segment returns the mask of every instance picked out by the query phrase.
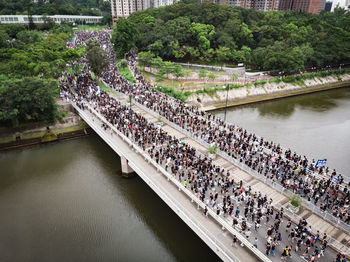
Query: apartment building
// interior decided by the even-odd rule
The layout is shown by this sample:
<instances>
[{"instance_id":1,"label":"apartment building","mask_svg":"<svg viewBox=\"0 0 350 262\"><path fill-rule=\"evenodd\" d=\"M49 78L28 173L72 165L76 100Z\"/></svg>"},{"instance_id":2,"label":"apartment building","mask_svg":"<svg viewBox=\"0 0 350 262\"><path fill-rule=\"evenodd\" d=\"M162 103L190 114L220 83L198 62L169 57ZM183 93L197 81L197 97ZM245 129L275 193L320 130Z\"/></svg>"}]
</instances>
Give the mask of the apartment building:
<instances>
[{"instance_id":1,"label":"apartment building","mask_svg":"<svg viewBox=\"0 0 350 262\"><path fill-rule=\"evenodd\" d=\"M128 17L131 13L149 8L156 8L164 6L171 5L178 1L174 0L111 0L111 5L112 17L118 19L116 18L123 17Z\"/></svg>"}]
</instances>

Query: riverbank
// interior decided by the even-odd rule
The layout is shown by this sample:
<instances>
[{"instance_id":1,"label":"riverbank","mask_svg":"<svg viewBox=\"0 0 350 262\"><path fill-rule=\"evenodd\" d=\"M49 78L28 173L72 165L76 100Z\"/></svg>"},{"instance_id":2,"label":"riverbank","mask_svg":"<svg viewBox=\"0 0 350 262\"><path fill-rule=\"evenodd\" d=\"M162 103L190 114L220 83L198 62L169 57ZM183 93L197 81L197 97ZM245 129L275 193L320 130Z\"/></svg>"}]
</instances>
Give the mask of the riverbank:
<instances>
[{"instance_id":1,"label":"riverbank","mask_svg":"<svg viewBox=\"0 0 350 262\"><path fill-rule=\"evenodd\" d=\"M6 151L26 147L30 147L52 142L60 141L78 138L92 134L93 130L77 115L74 112L70 105L66 103L60 103L59 105L62 110L66 110L66 116L59 120L55 124L39 123L32 123L13 128L0 127L0 151Z\"/></svg>"},{"instance_id":2,"label":"riverbank","mask_svg":"<svg viewBox=\"0 0 350 262\"><path fill-rule=\"evenodd\" d=\"M301 82L291 83L286 83L282 82L278 83L267 83L256 85L250 85L242 87L230 89L229 91L218 91L213 94L203 93L190 95L187 101L198 106L205 111L210 111L220 109L226 107L226 96L227 98L227 106L229 107L255 103L287 97L300 95L338 88L350 86L350 74L343 74L340 79L336 76L331 76L320 78L309 79Z\"/></svg>"}]
</instances>

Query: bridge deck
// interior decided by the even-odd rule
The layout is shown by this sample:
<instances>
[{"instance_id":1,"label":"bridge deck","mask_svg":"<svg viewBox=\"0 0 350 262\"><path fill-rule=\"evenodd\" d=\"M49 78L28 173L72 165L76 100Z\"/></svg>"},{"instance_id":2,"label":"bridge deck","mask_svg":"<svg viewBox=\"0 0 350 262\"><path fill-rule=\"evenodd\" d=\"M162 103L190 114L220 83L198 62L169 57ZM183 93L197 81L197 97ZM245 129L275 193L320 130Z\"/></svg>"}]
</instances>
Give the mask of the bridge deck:
<instances>
[{"instance_id":1,"label":"bridge deck","mask_svg":"<svg viewBox=\"0 0 350 262\"><path fill-rule=\"evenodd\" d=\"M266 194L273 199L273 203L279 208L282 206L286 209L288 202L287 197L268 185L265 184L247 172L237 167L232 163L223 157L217 156L214 162L220 166L229 169L235 180L242 180L246 183L251 186L253 191L261 192L262 194ZM312 227L314 234L318 229L322 232L327 232L328 235L340 241L349 237L348 232L344 232L326 221L319 216L304 208L300 213L300 217L304 217ZM207 150L205 147L190 137L169 125L166 124L161 127L171 135L176 137L180 140L189 144L202 154L206 154ZM133 104L132 107L134 111L143 115L149 122L158 122L158 115L155 113L151 113L141 108L136 104ZM252 238L257 237L260 245L259 249L263 252L265 243L266 242L264 233L268 229L263 226L259 233L252 232ZM335 253L328 249L326 253L326 256L321 258L321 261L331 261L335 258ZM110 95L114 96L123 103L128 104L127 98L118 95L112 91ZM289 243L286 241L282 241L283 244L277 248L277 254L281 254L283 246ZM333 242L333 247L347 254L347 250L342 246L336 246ZM304 259L298 256L293 257L293 261L304 261ZM274 257L269 257L273 262L281 259ZM287 236L283 231L282 238L287 241ZM285 220L282 224L283 227L286 222ZM226 220L231 223L229 219Z\"/></svg>"},{"instance_id":2,"label":"bridge deck","mask_svg":"<svg viewBox=\"0 0 350 262\"><path fill-rule=\"evenodd\" d=\"M309 225L312 225L312 233L316 233L318 229L321 232L325 232L331 237L338 241L329 243L334 249L350 256L350 251L349 247L350 241L350 233L342 229L335 226L324 219L317 214L303 207L299 212L299 217L302 217L306 219ZM282 205L286 210L288 202L288 197L280 193L275 189L257 179L252 175L236 166L226 159L218 155L214 163L224 168L232 167L235 180L241 180L252 187L252 191L260 191L264 196L264 194L273 199L273 205L279 209ZM170 134L189 144L204 154L208 151L204 146L182 133L178 130L166 124L163 128L165 130ZM149 119L157 119L157 113L151 114L140 108L135 105L133 109ZM307 206L307 202L303 204ZM297 223L299 221L293 221Z\"/></svg>"},{"instance_id":3,"label":"bridge deck","mask_svg":"<svg viewBox=\"0 0 350 262\"><path fill-rule=\"evenodd\" d=\"M235 248L231 246L232 242L232 235L227 231L222 229L214 219L204 216L202 207L198 209L196 204L191 202L191 200L161 173L140 154L134 151L127 142L117 135L112 133L108 130L106 131L101 127L103 122L86 110L78 112L80 115L109 146L121 156L125 157L129 160L129 164L135 171L168 205L181 219L205 241L216 253L219 257L225 261L259 261L248 249L239 246Z\"/></svg>"}]
</instances>

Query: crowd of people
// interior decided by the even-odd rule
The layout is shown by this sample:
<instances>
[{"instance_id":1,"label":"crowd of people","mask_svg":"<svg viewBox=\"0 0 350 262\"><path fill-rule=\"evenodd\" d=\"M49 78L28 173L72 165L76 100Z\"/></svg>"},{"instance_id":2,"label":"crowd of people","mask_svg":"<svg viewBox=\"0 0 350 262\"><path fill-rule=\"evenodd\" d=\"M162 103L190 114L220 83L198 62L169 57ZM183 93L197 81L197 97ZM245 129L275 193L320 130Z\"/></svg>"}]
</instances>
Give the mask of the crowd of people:
<instances>
[{"instance_id":1,"label":"crowd of people","mask_svg":"<svg viewBox=\"0 0 350 262\"><path fill-rule=\"evenodd\" d=\"M161 116L185 129L209 144L215 143L221 151L243 163L260 174L280 184L284 187L305 198L325 211L345 222L350 224L350 192L344 183L344 177L335 171L324 168L315 169L315 160L310 161L304 156L300 156L290 150L283 150L280 145L266 140L248 132L242 128L225 122L216 116L202 112L197 107L188 105L153 89L154 85L146 81L137 67L137 52L129 52L126 56L131 71L138 83L134 84L130 83L117 72L114 53L110 41L110 34L107 30L81 34L83 40L92 37L99 41L107 53L110 60L109 68L103 76L105 82L118 91L128 95L132 95L137 102L156 112Z\"/></svg>"},{"instance_id":2,"label":"crowd of people","mask_svg":"<svg viewBox=\"0 0 350 262\"><path fill-rule=\"evenodd\" d=\"M311 234L311 228L304 219L294 226L290 221L283 226L288 234L288 245L281 250L281 224L283 217L283 208L276 213L272 207L272 200L258 192L251 192L251 187L245 187L242 182L235 181L229 171L215 165L212 160L198 153L196 149L172 136L108 94L102 91L92 79L86 58L82 58L83 70L78 76L68 75L61 85L61 94L78 105L83 110L93 110L104 116L107 121L132 140L160 165L179 180L210 208L214 209L216 213L232 221L232 225L251 241L260 249L259 241L265 241L265 255L274 255L277 249L281 252L281 259L285 259L295 252L312 261L323 256L327 245L327 235ZM283 152L280 146L249 133L245 130L226 123L214 116L200 111L195 106L189 106L154 90L152 85L146 81L136 67L136 53L127 54L129 67L137 80L137 84L131 84L118 74L113 50L110 41L110 31L76 32L74 46L82 44L89 39L96 39L107 53L110 60L109 68L103 75L104 81L117 91L133 96L136 101L188 131L195 133L197 137L209 143L216 143L219 149L242 162L262 175L278 181L284 186L316 203L320 201L325 211L331 210L334 215L349 223L349 193L346 186L340 191L342 177L334 171L329 176L322 179L315 175L312 164L306 158L302 158L289 150ZM263 224L267 227L265 240L259 239L257 233ZM328 173L328 169L316 170L320 175ZM252 231L257 235L254 239L251 237ZM203 212L207 214L207 207ZM334 177L338 179L336 183Z\"/></svg>"}]
</instances>

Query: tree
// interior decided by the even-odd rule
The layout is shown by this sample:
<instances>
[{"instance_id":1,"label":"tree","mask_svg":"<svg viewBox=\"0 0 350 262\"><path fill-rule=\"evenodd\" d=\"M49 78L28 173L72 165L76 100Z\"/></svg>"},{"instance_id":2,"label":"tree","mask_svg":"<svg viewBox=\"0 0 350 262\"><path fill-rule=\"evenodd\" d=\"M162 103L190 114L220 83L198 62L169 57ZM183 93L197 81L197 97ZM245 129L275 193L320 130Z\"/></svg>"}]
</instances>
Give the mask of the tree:
<instances>
[{"instance_id":1,"label":"tree","mask_svg":"<svg viewBox=\"0 0 350 262\"><path fill-rule=\"evenodd\" d=\"M9 36L5 31L1 30L0 31L0 48L5 48L9 46L10 37Z\"/></svg>"},{"instance_id":2,"label":"tree","mask_svg":"<svg viewBox=\"0 0 350 262\"><path fill-rule=\"evenodd\" d=\"M158 56L159 55L161 51L164 47L161 41L159 40L158 40L153 43L154 44L149 45L148 49L152 51L151 52Z\"/></svg>"},{"instance_id":3,"label":"tree","mask_svg":"<svg viewBox=\"0 0 350 262\"><path fill-rule=\"evenodd\" d=\"M43 15L43 20L44 22L41 27L43 31L44 30L49 30L55 27L55 23L53 19L49 17L48 17L45 15Z\"/></svg>"},{"instance_id":4,"label":"tree","mask_svg":"<svg viewBox=\"0 0 350 262\"><path fill-rule=\"evenodd\" d=\"M108 68L109 63L107 55L105 51L100 47L99 43L95 40L90 40L86 42L86 51L88 62L90 66L92 71L94 72L96 76L100 77L104 71Z\"/></svg>"},{"instance_id":5,"label":"tree","mask_svg":"<svg viewBox=\"0 0 350 262\"><path fill-rule=\"evenodd\" d=\"M110 13L108 13L104 15L101 21L102 24L107 25L111 25L112 21L112 17ZM109 5L110 7L110 4Z\"/></svg>"},{"instance_id":6,"label":"tree","mask_svg":"<svg viewBox=\"0 0 350 262\"><path fill-rule=\"evenodd\" d=\"M136 43L139 34L135 24L130 20L125 18L121 18L117 20L117 23L113 31L112 36L111 42L113 43L113 46L116 53L116 57L119 58L123 58L125 54L131 50L136 47Z\"/></svg>"},{"instance_id":7,"label":"tree","mask_svg":"<svg viewBox=\"0 0 350 262\"><path fill-rule=\"evenodd\" d=\"M52 122L56 119L57 113L57 107L55 98L58 94L57 85L55 81L43 79L36 77L31 77L19 79L11 79L0 75L0 123L11 126L16 126L23 123L38 121Z\"/></svg>"},{"instance_id":8,"label":"tree","mask_svg":"<svg viewBox=\"0 0 350 262\"><path fill-rule=\"evenodd\" d=\"M18 33L17 34L17 40L18 40L24 43L24 44L28 44L37 43L43 40L43 35L39 32L34 30L30 31L24 30L26 31L21 31Z\"/></svg>"},{"instance_id":9,"label":"tree","mask_svg":"<svg viewBox=\"0 0 350 262\"><path fill-rule=\"evenodd\" d=\"M165 74L168 78L168 75L174 71L174 67L173 63L169 61L165 61L159 71L159 73L162 77Z\"/></svg>"},{"instance_id":10,"label":"tree","mask_svg":"<svg viewBox=\"0 0 350 262\"><path fill-rule=\"evenodd\" d=\"M179 77L183 77L184 75L184 71L182 70L182 66L180 65L174 65L172 74L174 75L177 80Z\"/></svg>"},{"instance_id":11,"label":"tree","mask_svg":"<svg viewBox=\"0 0 350 262\"><path fill-rule=\"evenodd\" d=\"M220 46L219 48L215 50L217 59L221 62L225 62L231 60L231 56L232 57L230 49L228 47Z\"/></svg>"},{"instance_id":12,"label":"tree","mask_svg":"<svg viewBox=\"0 0 350 262\"><path fill-rule=\"evenodd\" d=\"M145 66L149 66L151 63L152 57L153 59L155 55L152 52L148 51L146 52L142 52L138 53L137 59L141 67L142 65L144 69Z\"/></svg>"}]
</instances>

